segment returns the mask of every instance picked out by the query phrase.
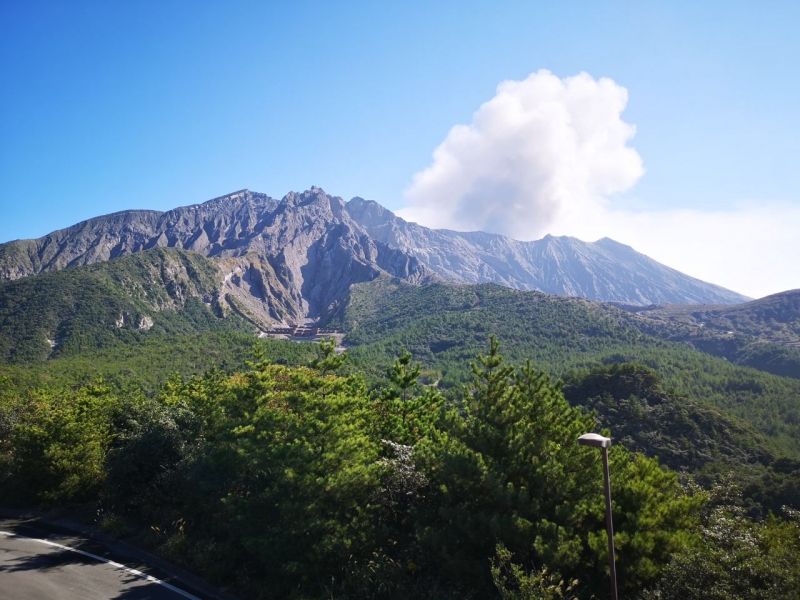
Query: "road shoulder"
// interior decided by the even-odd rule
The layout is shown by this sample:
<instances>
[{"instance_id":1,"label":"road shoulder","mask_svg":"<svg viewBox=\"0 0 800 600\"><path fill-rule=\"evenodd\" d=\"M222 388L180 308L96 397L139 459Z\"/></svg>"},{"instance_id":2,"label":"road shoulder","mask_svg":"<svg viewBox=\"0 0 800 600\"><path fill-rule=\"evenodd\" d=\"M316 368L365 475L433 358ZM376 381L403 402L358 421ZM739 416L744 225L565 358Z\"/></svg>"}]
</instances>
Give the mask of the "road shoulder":
<instances>
[{"instance_id":1,"label":"road shoulder","mask_svg":"<svg viewBox=\"0 0 800 600\"><path fill-rule=\"evenodd\" d=\"M60 513L13 509L0 507L0 530L9 531L25 537L49 539L50 537L71 536L79 541L81 550L118 562L180 588L200 597L212 600L237 600L236 596L224 590L217 589L196 575L152 553L112 537L98 528L81 522Z\"/></svg>"}]
</instances>

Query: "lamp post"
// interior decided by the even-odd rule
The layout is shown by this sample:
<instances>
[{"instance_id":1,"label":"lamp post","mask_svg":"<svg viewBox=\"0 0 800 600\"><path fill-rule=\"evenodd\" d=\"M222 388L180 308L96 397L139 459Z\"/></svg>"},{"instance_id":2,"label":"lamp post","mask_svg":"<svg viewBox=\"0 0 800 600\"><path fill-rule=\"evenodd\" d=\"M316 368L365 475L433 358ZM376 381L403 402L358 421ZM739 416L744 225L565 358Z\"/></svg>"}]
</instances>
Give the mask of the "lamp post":
<instances>
[{"instance_id":1,"label":"lamp post","mask_svg":"<svg viewBox=\"0 0 800 600\"><path fill-rule=\"evenodd\" d=\"M614 536L612 517L611 492L608 456L608 449L611 444L611 439L595 433L588 433L578 437L578 444L593 447L600 448L603 460L605 487L606 517L606 524L608 543L608 555L611 583L612 600L618 600L618 594L615 561Z\"/></svg>"}]
</instances>

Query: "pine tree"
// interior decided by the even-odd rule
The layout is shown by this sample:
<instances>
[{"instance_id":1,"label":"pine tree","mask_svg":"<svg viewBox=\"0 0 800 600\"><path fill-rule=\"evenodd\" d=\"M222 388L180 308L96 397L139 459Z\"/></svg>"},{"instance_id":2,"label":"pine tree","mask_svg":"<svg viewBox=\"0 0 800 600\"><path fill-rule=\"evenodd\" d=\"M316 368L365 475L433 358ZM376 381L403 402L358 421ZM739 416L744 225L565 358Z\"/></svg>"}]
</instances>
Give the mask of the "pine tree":
<instances>
[{"instance_id":1,"label":"pine tree","mask_svg":"<svg viewBox=\"0 0 800 600\"><path fill-rule=\"evenodd\" d=\"M336 350L336 343L334 338L321 339L318 345L318 357L312 361L311 366L319 371L324 375L335 372L342 367L347 358L346 353L338 353Z\"/></svg>"}]
</instances>

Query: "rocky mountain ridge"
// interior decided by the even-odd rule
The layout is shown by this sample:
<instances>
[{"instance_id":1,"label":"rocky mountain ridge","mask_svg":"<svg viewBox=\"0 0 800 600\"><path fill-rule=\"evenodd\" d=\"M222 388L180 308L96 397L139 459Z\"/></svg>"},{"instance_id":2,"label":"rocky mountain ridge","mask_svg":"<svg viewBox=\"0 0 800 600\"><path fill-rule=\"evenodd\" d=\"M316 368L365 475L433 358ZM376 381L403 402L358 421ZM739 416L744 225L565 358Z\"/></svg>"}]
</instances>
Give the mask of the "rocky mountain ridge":
<instances>
[{"instance_id":1,"label":"rocky mountain ridge","mask_svg":"<svg viewBox=\"0 0 800 600\"><path fill-rule=\"evenodd\" d=\"M413 282L424 282L434 277L415 257L374 240L349 216L341 199L329 196L317 187L302 193L289 193L280 202L265 195L243 190L197 205L186 206L162 213L155 211L127 211L91 219L35 240L14 241L0 246L0 279L13 280L35 274L96 263L156 248L173 248L187 250L214 259L222 277L221 292L233 298L259 322L270 324L296 324L323 319L340 308L351 284L370 280L382 274Z\"/></svg>"},{"instance_id":2,"label":"rocky mountain ridge","mask_svg":"<svg viewBox=\"0 0 800 600\"><path fill-rule=\"evenodd\" d=\"M535 242L522 242L494 234L430 229L402 220L376 202L355 198L347 203L315 187L301 193L290 192L280 200L245 189L204 202L167 211L129 210L91 219L34 240L17 240L0 245L0 280L15 280L32 275L92 264L156 248L178 248L213 259L221 273L220 293L252 316L253 321L268 324L299 324L326 320L343 306L351 285L384 275L415 284L438 280L464 284L491 282L513 288L641 306L668 303L733 303L746 300L743 296L682 274L607 238L591 244L572 238L548 236Z\"/></svg>"},{"instance_id":3,"label":"rocky mountain ridge","mask_svg":"<svg viewBox=\"0 0 800 600\"><path fill-rule=\"evenodd\" d=\"M661 264L625 245L607 238L592 243L565 236L559 237L549 235L537 241L519 241L497 234L430 229L405 221L375 202L356 197L347 203L347 211L374 239L418 257L421 262L445 280L464 283L494 283L521 290L535 290L557 295L583 297L596 300L641 306L653 304L732 304L748 301L745 296L693 278Z\"/></svg>"}]
</instances>

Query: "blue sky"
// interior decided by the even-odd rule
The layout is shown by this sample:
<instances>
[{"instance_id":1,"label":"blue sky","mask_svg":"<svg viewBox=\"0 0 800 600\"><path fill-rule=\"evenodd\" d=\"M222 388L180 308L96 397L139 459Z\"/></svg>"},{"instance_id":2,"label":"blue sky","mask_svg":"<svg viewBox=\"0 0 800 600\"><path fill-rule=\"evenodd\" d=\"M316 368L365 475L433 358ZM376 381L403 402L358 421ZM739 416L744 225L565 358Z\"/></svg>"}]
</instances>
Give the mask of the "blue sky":
<instances>
[{"instance_id":1,"label":"blue sky","mask_svg":"<svg viewBox=\"0 0 800 600\"><path fill-rule=\"evenodd\" d=\"M629 94L622 118L637 129L630 143L642 158L645 174L611 199L618 210L729 212L742 204L795 208L800 204L797 158L800 154L799 4L795 3L679 2L509 2L505 3L325 2L187 2L66 2L9 1L0 4L0 72L3 92L0 96L0 240L34 237L89 217L128 208L164 209L200 201L244 187L276 195L317 185L345 199L360 194L398 210L407 204L405 192L456 123L467 123L503 80L522 80L543 68L562 78L585 72L594 78L608 77ZM654 247L647 252L681 269L680 260ZM754 294L782 289L790 279L751 288ZM691 273L709 279L713 263ZM741 282L721 281L742 290Z\"/></svg>"}]
</instances>

